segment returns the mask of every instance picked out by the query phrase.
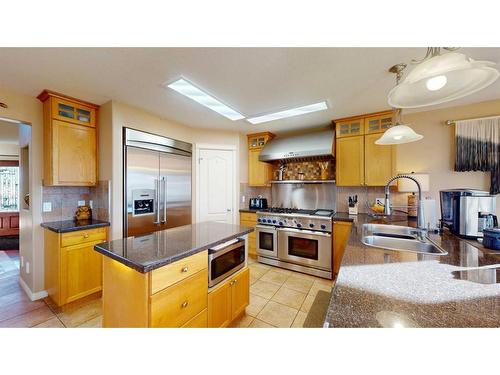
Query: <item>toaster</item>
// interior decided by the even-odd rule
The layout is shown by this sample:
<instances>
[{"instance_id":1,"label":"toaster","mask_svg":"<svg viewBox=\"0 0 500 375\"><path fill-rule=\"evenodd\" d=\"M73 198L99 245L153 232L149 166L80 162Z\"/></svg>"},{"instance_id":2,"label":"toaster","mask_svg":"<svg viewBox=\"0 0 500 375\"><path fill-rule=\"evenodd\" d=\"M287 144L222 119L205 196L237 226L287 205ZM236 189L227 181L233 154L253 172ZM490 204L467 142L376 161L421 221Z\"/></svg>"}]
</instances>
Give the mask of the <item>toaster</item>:
<instances>
[{"instance_id":1,"label":"toaster","mask_svg":"<svg viewBox=\"0 0 500 375\"><path fill-rule=\"evenodd\" d=\"M249 203L249 209L267 209L268 207L268 203L266 198L259 197L257 198L250 198Z\"/></svg>"}]
</instances>

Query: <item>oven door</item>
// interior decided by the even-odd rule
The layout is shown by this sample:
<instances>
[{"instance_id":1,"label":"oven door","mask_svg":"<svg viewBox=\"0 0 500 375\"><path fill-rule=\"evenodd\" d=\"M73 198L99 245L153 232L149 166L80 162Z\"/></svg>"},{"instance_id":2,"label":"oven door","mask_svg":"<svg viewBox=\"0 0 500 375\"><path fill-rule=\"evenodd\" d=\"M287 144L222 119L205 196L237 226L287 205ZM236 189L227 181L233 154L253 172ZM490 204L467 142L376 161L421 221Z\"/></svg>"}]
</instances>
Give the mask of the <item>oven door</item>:
<instances>
[{"instance_id":1,"label":"oven door","mask_svg":"<svg viewBox=\"0 0 500 375\"><path fill-rule=\"evenodd\" d=\"M320 232L306 230L288 229L278 229L278 253L279 259L284 261L307 266L332 271L332 241L330 233Z\"/></svg>"},{"instance_id":2,"label":"oven door","mask_svg":"<svg viewBox=\"0 0 500 375\"><path fill-rule=\"evenodd\" d=\"M256 251L259 256L269 257L278 259L277 232L276 228L268 226L256 225Z\"/></svg>"},{"instance_id":3,"label":"oven door","mask_svg":"<svg viewBox=\"0 0 500 375\"><path fill-rule=\"evenodd\" d=\"M241 240L224 248L217 250L209 249L209 288L214 286L245 266L246 257L245 246L245 240Z\"/></svg>"}]
</instances>

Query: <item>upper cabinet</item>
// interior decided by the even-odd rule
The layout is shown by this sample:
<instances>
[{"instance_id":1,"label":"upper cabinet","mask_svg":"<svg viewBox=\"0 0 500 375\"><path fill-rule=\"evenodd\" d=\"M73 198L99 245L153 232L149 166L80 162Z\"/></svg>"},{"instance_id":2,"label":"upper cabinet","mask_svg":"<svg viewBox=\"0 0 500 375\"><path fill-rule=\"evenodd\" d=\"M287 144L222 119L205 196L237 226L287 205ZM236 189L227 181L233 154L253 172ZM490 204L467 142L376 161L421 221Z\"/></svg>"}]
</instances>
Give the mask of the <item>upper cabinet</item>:
<instances>
[{"instance_id":1,"label":"upper cabinet","mask_svg":"<svg viewBox=\"0 0 500 375\"><path fill-rule=\"evenodd\" d=\"M334 121L336 132L336 182L338 186L384 186L393 175L395 166L394 159L395 146L386 146L376 145L375 142L387 129L393 125L392 111L386 111L371 114L352 117Z\"/></svg>"},{"instance_id":2,"label":"upper cabinet","mask_svg":"<svg viewBox=\"0 0 500 375\"><path fill-rule=\"evenodd\" d=\"M272 180L273 168L272 164L259 161L259 156L262 149L267 142L274 138L274 134L267 132L252 134L247 135L248 141L248 182L249 186L267 186L270 180Z\"/></svg>"},{"instance_id":3,"label":"upper cabinet","mask_svg":"<svg viewBox=\"0 0 500 375\"><path fill-rule=\"evenodd\" d=\"M57 93L45 90L37 98L43 102L44 120L44 177L43 182L45 186L95 186L97 182L97 113L99 106Z\"/></svg>"}]
</instances>

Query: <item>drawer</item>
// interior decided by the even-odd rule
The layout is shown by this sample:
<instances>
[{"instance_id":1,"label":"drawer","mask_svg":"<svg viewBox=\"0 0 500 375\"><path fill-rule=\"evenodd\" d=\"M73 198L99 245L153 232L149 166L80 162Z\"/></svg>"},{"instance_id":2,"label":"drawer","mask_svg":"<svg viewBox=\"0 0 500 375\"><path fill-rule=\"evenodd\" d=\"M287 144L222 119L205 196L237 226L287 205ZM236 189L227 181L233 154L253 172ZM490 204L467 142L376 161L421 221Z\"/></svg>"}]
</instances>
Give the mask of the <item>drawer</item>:
<instances>
[{"instance_id":1,"label":"drawer","mask_svg":"<svg viewBox=\"0 0 500 375\"><path fill-rule=\"evenodd\" d=\"M255 224L257 219L256 214L257 213L241 212L240 213L240 220L243 221L247 221L254 222L254 226Z\"/></svg>"},{"instance_id":2,"label":"drawer","mask_svg":"<svg viewBox=\"0 0 500 375\"><path fill-rule=\"evenodd\" d=\"M94 229L84 230L65 233L61 233L61 247L65 247L88 242L101 241L103 242L106 241L107 228L96 228Z\"/></svg>"},{"instance_id":3,"label":"drawer","mask_svg":"<svg viewBox=\"0 0 500 375\"><path fill-rule=\"evenodd\" d=\"M162 327L180 327L189 321L205 309L207 308L208 285L208 270L205 269L182 281L151 296L150 299L151 307L150 326L159 328Z\"/></svg>"},{"instance_id":4,"label":"drawer","mask_svg":"<svg viewBox=\"0 0 500 375\"><path fill-rule=\"evenodd\" d=\"M242 220L240 220L240 225L245 226L251 227L255 227L256 223L257 222L252 221Z\"/></svg>"},{"instance_id":5,"label":"drawer","mask_svg":"<svg viewBox=\"0 0 500 375\"><path fill-rule=\"evenodd\" d=\"M207 308L183 325L182 328L207 328L208 324L208 319Z\"/></svg>"},{"instance_id":6,"label":"drawer","mask_svg":"<svg viewBox=\"0 0 500 375\"><path fill-rule=\"evenodd\" d=\"M154 294L178 282L187 278L204 269L208 269L208 251L203 251L196 254L176 262L154 270L151 273L151 294Z\"/></svg>"}]
</instances>

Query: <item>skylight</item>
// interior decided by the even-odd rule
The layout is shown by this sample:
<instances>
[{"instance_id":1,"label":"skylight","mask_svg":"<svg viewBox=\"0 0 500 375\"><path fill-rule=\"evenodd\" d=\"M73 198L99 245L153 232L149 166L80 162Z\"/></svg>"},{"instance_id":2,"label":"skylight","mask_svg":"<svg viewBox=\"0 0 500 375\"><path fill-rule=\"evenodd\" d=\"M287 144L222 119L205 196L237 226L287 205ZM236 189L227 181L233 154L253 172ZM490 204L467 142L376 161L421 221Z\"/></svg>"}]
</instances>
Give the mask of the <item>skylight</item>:
<instances>
[{"instance_id":1,"label":"skylight","mask_svg":"<svg viewBox=\"0 0 500 375\"><path fill-rule=\"evenodd\" d=\"M212 110L220 114L233 121L243 119L246 117L224 104L215 98L196 87L184 79L180 79L166 86L187 97Z\"/></svg>"},{"instance_id":2,"label":"skylight","mask_svg":"<svg viewBox=\"0 0 500 375\"><path fill-rule=\"evenodd\" d=\"M277 112L255 117L249 118L246 120L253 124L257 124L290 117L297 116L305 114L324 110L328 109L327 103L325 101L317 103L290 109Z\"/></svg>"}]
</instances>

